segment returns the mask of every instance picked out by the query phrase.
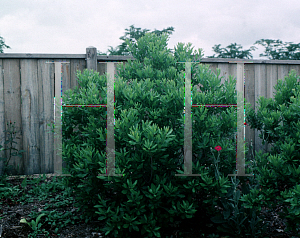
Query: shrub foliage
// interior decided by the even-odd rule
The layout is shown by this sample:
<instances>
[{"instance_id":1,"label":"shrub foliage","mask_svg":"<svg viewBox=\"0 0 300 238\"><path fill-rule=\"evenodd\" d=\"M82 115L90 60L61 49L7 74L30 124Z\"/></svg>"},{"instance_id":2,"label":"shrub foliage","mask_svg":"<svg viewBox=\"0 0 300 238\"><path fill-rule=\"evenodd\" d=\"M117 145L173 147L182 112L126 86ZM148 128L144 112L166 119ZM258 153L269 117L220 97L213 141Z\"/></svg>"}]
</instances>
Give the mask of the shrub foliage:
<instances>
[{"instance_id":1,"label":"shrub foliage","mask_svg":"<svg viewBox=\"0 0 300 238\"><path fill-rule=\"evenodd\" d=\"M201 174L201 176L193 176L179 177L174 174L183 174L184 116L183 112L185 95L184 64L176 63L192 60L201 60L202 54L201 49L195 50L192 58L193 49L190 44L186 45L179 43L175 48L174 54L166 48L168 38L166 34L159 36L147 33L136 44L128 43L135 60L119 66L115 78L115 160L116 174L124 174L119 177L97 176L106 173L106 107L90 107L64 108L63 125L63 159L67 165L66 172L72 175L64 181L75 190L77 205L84 213L83 217L87 222L94 218L105 221L104 232L115 237L131 237L135 234L144 237L161 237L161 232L176 221L188 220L198 216L203 216L203 224L211 221L220 225L217 229L237 237L255 237L265 228L257 216L263 201L257 197L259 187L252 177L248 185L243 184L242 191L237 190L237 183L246 181L247 177L240 177L235 180L227 175L236 172L236 158L235 137L237 116L235 107L204 107L192 108L193 174ZM231 76L221 86L220 69L215 74L208 67L198 63L192 63L192 103L200 105L211 104L236 104L236 80ZM107 75L100 75L96 72L86 70L82 73L78 72L78 81L81 87L67 91L63 97L63 104L107 104ZM287 129L298 114L300 109L290 105L290 111L279 115L287 115L283 130L275 129L269 116L279 117L264 111L269 117L256 120L252 113L250 119L253 127L260 129L262 124L267 124L266 131L274 130L269 139L277 140L287 135ZM274 185L275 179L279 179L281 175L266 174L266 167L255 167L260 179L260 184L266 188ZM272 157L272 163L280 168L285 160ZM291 152L300 148L286 144L283 150ZM266 189L259 193L268 193L264 201L272 200L272 195ZM299 159L299 153L293 152L294 159ZM291 184L296 183L296 171L292 180ZM293 98L290 102L297 102L299 107L299 99ZM223 207L224 211L217 210L216 205ZM221 151L213 150L217 146L221 146ZM296 136L290 136L289 141L295 140ZM252 173L247 166L246 173ZM262 159L259 166L267 161ZM246 156L249 151L246 144ZM282 90L282 97L287 95ZM286 102L280 98L279 103ZM249 105L247 111L251 109Z\"/></svg>"}]
</instances>

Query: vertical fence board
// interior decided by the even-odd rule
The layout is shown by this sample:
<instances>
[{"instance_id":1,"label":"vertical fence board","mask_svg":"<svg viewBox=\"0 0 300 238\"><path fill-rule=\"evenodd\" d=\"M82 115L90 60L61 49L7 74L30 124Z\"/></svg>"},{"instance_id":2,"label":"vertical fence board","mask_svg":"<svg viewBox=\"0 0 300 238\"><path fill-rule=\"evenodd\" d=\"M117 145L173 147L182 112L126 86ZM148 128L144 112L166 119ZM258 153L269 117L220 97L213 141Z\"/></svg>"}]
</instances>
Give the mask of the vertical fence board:
<instances>
[{"instance_id":1,"label":"vertical fence board","mask_svg":"<svg viewBox=\"0 0 300 238\"><path fill-rule=\"evenodd\" d=\"M4 60L0 59L0 144L4 149L5 135L5 108L4 93L5 95L4 89L4 85L3 66L3 61ZM2 170L4 165L4 161L2 159L0 162L0 175L2 174ZM4 158L5 156L5 151L0 151L0 158Z\"/></svg>"},{"instance_id":2,"label":"vertical fence board","mask_svg":"<svg viewBox=\"0 0 300 238\"><path fill-rule=\"evenodd\" d=\"M255 101L254 102L255 96L255 81L249 79L254 78L254 65L252 64L245 64L245 99L251 104L252 108L253 109L254 109ZM255 143L255 133L254 129L251 129L250 126L246 126L245 129L245 138L246 144L249 149L249 152L247 158L250 158L254 156L255 154L254 141ZM253 152L250 147L251 146L251 142L252 140Z\"/></svg>"},{"instance_id":3,"label":"vertical fence board","mask_svg":"<svg viewBox=\"0 0 300 238\"><path fill-rule=\"evenodd\" d=\"M67 64L62 64L63 70L67 74L64 83L62 85L62 96L64 95L65 91L69 90L71 87L71 79L72 81L71 74L71 66L72 60L70 59L66 59L64 60L60 60L63 62L69 62L68 64L66 63Z\"/></svg>"},{"instance_id":4,"label":"vertical fence board","mask_svg":"<svg viewBox=\"0 0 300 238\"><path fill-rule=\"evenodd\" d=\"M86 60L82 59L72 59L70 63L70 69L71 83L69 88L67 89L75 89L76 86L79 87L77 75L77 72L78 70L81 71L82 74L85 68L86 70Z\"/></svg>"},{"instance_id":5,"label":"vertical fence board","mask_svg":"<svg viewBox=\"0 0 300 238\"><path fill-rule=\"evenodd\" d=\"M289 73L291 70L295 70L297 75L299 75L300 73L300 66L298 65L289 65ZM300 82L299 78L297 81L298 82Z\"/></svg>"},{"instance_id":6,"label":"vertical fence board","mask_svg":"<svg viewBox=\"0 0 300 238\"><path fill-rule=\"evenodd\" d=\"M40 147L39 130L39 90L37 74L37 59L32 59L28 60L20 59L21 75L21 93L22 101L21 110L23 133L23 148L26 148L27 152L25 155L25 161L28 166L26 166L25 171L26 174L35 174L40 173L41 169L40 156L39 151Z\"/></svg>"},{"instance_id":7,"label":"vertical fence board","mask_svg":"<svg viewBox=\"0 0 300 238\"><path fill-rule=\"evenodd\" d=\"M259 97L267 97L267 72L266 70L267 66L265 65L256 65L255 68L255 84L256 82L255 89L256 93L255 100L256 102L255 109L256 114L258 109L258 104L257 102ZM268 144L262 145L262 141L263 141L259 136L259 134L263 134L257 130L255 130L255 149L257 153L258 151L262 150L264 154L265 152L266 154L267 150Z\"/></svg>"},{"instance_id":8,"label":"vertical fence board","mask_svg":"<svg viewBox=\"0 0 300 238\"><path fill-rule=\"evenodd\" d=\"M64 95L65 91L69 89L68 87L70 84L70 79L71 81L70 74L70 63L63 63L62 66L61 75L58 76L61 77L61 95ZM62 59L56 59L55 62L70 62L70 60Z\"/></svg>"},{"instance_id":9,"label":"vertical fence board","mask_svg":"<svg viewBox=\"0 0 300 238\"><path fill-rule=\"evenodd\" d=\"M217 69L218 67L221 71L220 72L220 77L224 77L221 80L221 84L224 84L226 80L227 81L229 79L229 75L228 73L231 66L228 62L228 64L220 63L218 64L217 65ZM236 67L236 64L233 65ZM236 75L235 76L236 78Z\"/></svg>"},{"instance_id":10,"label":"vertical fence board","mask_svg":"<svg viewBox=\"0 0 300 238\"><path fill-rule=\"evenodd\" d=\"M234 80L237 80L237 65L238 64L234 63L235 64L231 63L229 64L228 65L228 70L226 76L227 74L228 81L229 79L229 75L232 75ZM237 91L237 87L236 85L236 89Z\"/></svg>"},{"instance_id":11,"label":"vertical fence board","mask_svg":"<svg viewBox=\"0 0 300 238\"><path fill-rule=\"evenodd\" d=\"M74 84L70 81L72 81L70 70L72 61L68 59L65 59L60 61L69 62L70 62L69 64L65 63L66 64L62 64L62 76L61 74L62 80L62 96L66 94L64 93L71 88L70 85ZM66 161L65 163L62 159L62 165L65 169L66 167ZM62 112L62 117L63 115L63 111ZM63 108L61 109L63 110ZM72 75L73 77L73 74Z\"/></svg>"},{"instance_id":12,"label":"vertical fence board","mask_svg":"<svg viewBox=\"0 0 300 238\"><path fill-rule=\"evenodd\" d=\"M276 80L277 72L277 66L275 65L266 65L267 69L267 75L266 73L267 78L266 97L274 99L274 93L277 91L274 88L274 87L277 83L277 78ZM267 151L271 151L272 147L273 147L274 143L267 143Z\"/></svg>"},{"instance_id":13,"label":"vertical fence board","mask_svg":"<svg viewBox=\"0 0 300 238\"><path fill-rule=\"evenodd\" d=\"M210 64L209 69L211 69L212 72L216 74L217 73L217 69L218 65L219 64L214 63ZM222 76L220 73L220 78Z\"/></svg>"},{"instance_id":14,"label":"vertical fence board","mask_svg":"<svg viewBox=\"0 0 300 238\"><path fill-rule=\"evenodd\" d=\"M280 65L276 66L278 67L278 79L283 79L281 80L285 81L285 76L288 76L289 72L289 65Z\"/></svg>"},{"instance_id":15,"label":"vertical fence board","mask_svg":"<svg viewBox=\"0 0 300 238\"><path fill-rule=\"evenodd\" d=\"M4 118L6 131L9 129L7 125L11 121L15 128L14 132L16 132L12 138L18 144L13 144L12 147L18 150L24 149L22 145L22 130L21 107L21 95L20 72L20 59L3 59L4 79L4 93L5 111ZM13 165L16 169L15 165L19 165L21 172L23 172L24 166L23 160L28 156L28 151L23 154L22 158L14 156L10 157L9 152L11 151L7 150L5 152L5 157L10 160L8 165ZM10 143L5 145L6 149L10 148L11 144ZM6 139L10 139L10 134L6 133Z\"/></svg>"},{"instance_id":16,"label":"vertical fence board","mask_svg":"<svg viewBox=\"0 0 300 238\"><path fill-rule=\"evenodd\" d=\"M99 75L104 75L107 70L107 65L103 62L97 62L97 72L99 72Z\"/></svg>"},{"instance_id":17,"label":"vertical fence board","mask_svg":"<svg viewBox=\"0 0 300 238\"><path fill-rule=\"evenodd\" d=\"M45 62L53 61L54 60L39 59L38 62L38 75L40 98L39 102L40 120L39 124L40 140L40 151L41 171L42 175L44 173L46 174L51 173L54 169L53 163L54 147L53 143L54 139L54 135L51 131L51 126L46 125L49 124L54 123L54 104L53 106L54 98L53 99L54 91L54 64L49 64Z\"/></svg>"}]
</instances>

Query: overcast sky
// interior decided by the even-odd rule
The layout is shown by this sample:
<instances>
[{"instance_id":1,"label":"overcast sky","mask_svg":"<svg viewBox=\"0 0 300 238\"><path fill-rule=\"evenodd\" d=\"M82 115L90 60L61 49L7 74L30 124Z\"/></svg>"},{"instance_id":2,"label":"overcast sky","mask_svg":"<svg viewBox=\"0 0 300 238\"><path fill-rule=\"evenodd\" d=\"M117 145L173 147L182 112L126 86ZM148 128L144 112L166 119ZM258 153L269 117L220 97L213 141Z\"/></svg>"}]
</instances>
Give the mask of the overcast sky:
<instances>
[{"instance_id":1,"label":"overcast sky","mask_svg":"<svg viewBox=\"0 0 300 238\"><path fill-rule=\"evenodd\" d=\"M110 46L116 47L123 42L118 38L125 34L125 28L129 29L131 24L142 29L161 30L168 27L174 27L174 31L168 42L168 48L173 49L178 42L186 43L191 42L195 49L202 48L204 52L204 57L211 56L215 53L211 48L216 44L221 44L222 49L233 43L241 44L244 50L249 49L257 40L264 39L281 40L285 42L299 43L300 27L300 0L294 0L188 0L73 0L0 0L0 34L11 49L4 49L4 53L49 53L72 54L85 54L87 46L93 46L102 52L106 52ZM259 54L264 52L264 47L256 44L257 50L251 51L254 59L267 59L267 57L259 57Z\"/></svg>"}]
</instances>

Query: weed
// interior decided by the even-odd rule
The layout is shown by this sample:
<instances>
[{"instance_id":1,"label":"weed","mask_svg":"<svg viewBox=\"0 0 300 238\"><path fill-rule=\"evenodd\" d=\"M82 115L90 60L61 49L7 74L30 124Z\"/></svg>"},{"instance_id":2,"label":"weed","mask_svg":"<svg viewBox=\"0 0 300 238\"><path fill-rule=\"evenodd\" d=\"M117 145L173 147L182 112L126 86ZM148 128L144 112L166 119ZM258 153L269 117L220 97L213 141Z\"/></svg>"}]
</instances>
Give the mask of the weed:
<instances>
[{"instance_id":1,"label":"weed","mask_svg":"<svg viewBox=\"0 0 300 238\"><path fill-rule=\"evenodd\" d=\"M14 125L13 125L11 130L11 122L10 120L10 125L7 123L9 130L5 130L4 132L8 132L10 134L10 138L7 140L6 140L4 144L6 144L10 143L10 147L6 149L2 148L4 146L0 145L0 151L9 150L9 159L0 157L0 162L1 160L5 161L4 167L2 172L0 175L1 175L1 180L5 180L7 176L6 172L7 172L9 168L10 170L12 166L8 166L8 164L12 156L15 156L22 157L22 154L20 153L26 152L25 150L21 150L19 151L12 146L14 142L16 144L18 143L13 140L13 136L16 132L14 130ZM17 170L19 174L19 165L17 169ZM17 152L13 152L12 154L12 150L14 150ZM17 137L15 138L19 139L21 138ZM15 122L13 123L15 124Z\"/></svg>"}]
</instances>

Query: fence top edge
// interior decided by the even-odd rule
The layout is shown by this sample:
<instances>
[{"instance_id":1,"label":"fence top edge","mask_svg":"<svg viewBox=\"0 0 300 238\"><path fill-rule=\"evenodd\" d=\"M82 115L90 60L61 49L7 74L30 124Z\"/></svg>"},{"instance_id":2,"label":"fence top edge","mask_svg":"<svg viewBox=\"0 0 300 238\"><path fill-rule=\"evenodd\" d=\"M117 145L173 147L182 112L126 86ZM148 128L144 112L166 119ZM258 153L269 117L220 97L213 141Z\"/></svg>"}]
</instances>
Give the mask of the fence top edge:
<instances>
[{"instance_id":1,"label":"fence top edge","mask_svg":"<svg viewBox=\"0 0 300 238\"><path fill-rule=\"evenodd\" d=\"M86 54L37 54L17 53L0 53L0 59L86 59ZM130 59L134 60L135 58L131 56L121 56L115 55L109 56L97 55L97 61L106 60L117 60L124 61Z\"/></svg>"},{"instance_id":2,"label":"fence top edge","mask_svg":"<svg viewBox=\"0 0 300 238\"><path fill-rule=\"evenodd\" d=\"M0 53L0 59L67 59L85 59L86 61L86 54L41 54L19 53ZM202 58L199 63L238 63L239 61L246 64L248 63L257 64L295 64L300 65L300 60L279 60L246 59L223 58ZM108 61L113 60L122 61L126 61L129 59L134 60L136 59L132 56L114 55L105 56L107 55L97 55L97 61Z\"/></svg>"}]
</instances>

